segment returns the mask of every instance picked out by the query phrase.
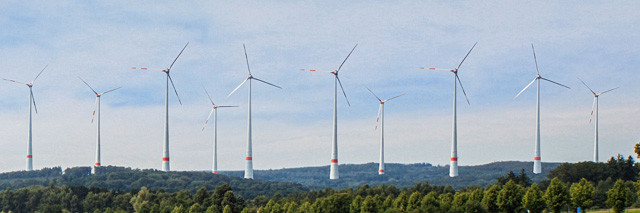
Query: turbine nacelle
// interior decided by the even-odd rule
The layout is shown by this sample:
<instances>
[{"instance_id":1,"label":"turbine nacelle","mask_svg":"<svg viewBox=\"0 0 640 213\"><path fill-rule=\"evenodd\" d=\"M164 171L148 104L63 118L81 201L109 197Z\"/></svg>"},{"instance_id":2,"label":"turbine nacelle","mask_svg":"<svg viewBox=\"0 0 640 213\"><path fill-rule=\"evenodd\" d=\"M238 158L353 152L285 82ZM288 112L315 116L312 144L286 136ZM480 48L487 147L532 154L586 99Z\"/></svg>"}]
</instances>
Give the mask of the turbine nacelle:
<instances>
[{"instance_id":1,"label":"turbine nacelle","mask_svg":"<svg viewBox=\"0 0 640 213\"><path fill-rule=\"evenodd\" d=\"M25 84L29 87L32 87L34 85L31 83Z\"/></svg>"}]
</instances>

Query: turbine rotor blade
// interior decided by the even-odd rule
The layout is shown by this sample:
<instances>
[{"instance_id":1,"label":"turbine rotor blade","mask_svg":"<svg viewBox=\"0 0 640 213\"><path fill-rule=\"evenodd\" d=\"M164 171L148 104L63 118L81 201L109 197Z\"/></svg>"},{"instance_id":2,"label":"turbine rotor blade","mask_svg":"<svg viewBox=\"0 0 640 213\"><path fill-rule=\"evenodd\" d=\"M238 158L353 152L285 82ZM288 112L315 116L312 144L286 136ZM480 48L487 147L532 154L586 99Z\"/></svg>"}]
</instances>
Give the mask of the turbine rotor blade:
<instances>
[{"instance_id":1,"label":"turbine rotor blade","mask_svg":"<svg viewBox=\"0 0 640 213\"><path fill-rule=\"evenodd\" d=\"M475 43L463 59L457 67L456 70L458 70L462 64L466 59L471 52L477 44L477 42L475 42Z\"/></svg>"},{"instance_id":2,"label":"turbine rotor blade","mask_svg":"<svg viewBox=\"0 0 640 213\"><path fill-rule=\"evenodd\" d=\"M212 108L209 115L208 116L202 128L202 130L203 132L209 120L215 109L216 108Z\"/></svg>"},{"instance_id":3,"label":"turbine rotor blade","mask_svg":"<svg viewBox=\"0 0 640 213\"><path fill-rule=\"evenodd\" d=\"M592 117L594 112L596 101L596 97L594 97L593 104L592 103L592 108L589 118L589 123L591 123Z\"/></svg>"},{"instance_id":4,"label":"turbine rotor blade","mask_svg":"<svg viewBox=\"0 0 640 213\"><path fill-rule=\"evenodd\" d=\"M168 77L170 81L175 93L180 104L181 106L182 104L181 100L178 94L173 81L172 80L172 79L168 73L167 72L167 77Z\"/></svg>"},{"instance_id":5,"label":"turbine rotor blade","mask_svg":"<svg viewBox=\"0 0 640 213\"><path fill-rule=\"evenodd\" d=\"M32 101L34 105L34 108L37 115L38 112L36 104L35 99L35 98L32 91L30 89L31 98L32 96Z\"/></svg>"},{"instance_id":6,"label":"turbine rotor blade","mask_svg":"<svg viewBox=\"0 0 640 213\"><path fill-rule=\"evenodd\" d=\"M267 84L278 88L281 89L282 89L282 88L276 85L265 81L254 77L252 78L254 79Z\"/></svg>"},{"instance_id":7,"label":"turbine rotor blade","mask_svg":"<svg viewBox=\"0 0 640 213\"><path fill-rule=\"evenodd\" d=\"M203 85L203 90L204 90L211 103L211 104L215 106L215 104L212 100L212 99L209 94L207 90L206 91L206 87L205 89Z\"/></svg>"},{"instance_id":8,"label":"turbine rotor blade","mask_svg":"<svg viewBox=\"0 0 640 213\"><path fill-rule=\"evenodd\" d=\"M152 68L138 67L131 67L131 69L147 70L152 71L166 71L163 69L156 69Z\"/></svg>"},{"instance_id":9,"label":"turbine rotor blade","mask_svg":"<svg viewBox=\"0 0 640 213\"><path fill-rule=\"evenodd\" d=\"M121 86L116 88L115 88L102 93L100 94L103 95L105 94L119 89L123 87Z\"/></svg>"},{"instance_id":10,"label":"turbine rotor blade","mask_svg":"<svg viewBox=\"0 0 640 213\"><path fill-rule=\"evenodd\" d=\"M464 95L466 100L469 105L470 105L470 103L467 96L463 86L460 79L459 78L456 72L455 75L455 76L457 80L459 83Z\"/></svg>"},{"instance_id":11,"label":"turbine rotor blade","mask_svg":"<svg viewBox=\"0 0 640 213\"><path fill-rule=\"evenodd\" d=\"M452 71L452 69L448 69L436 68L430 68L420 67L420 69L427 69L432 70L447 71Z\"/></svg>"},{"instance_id":12,"label":"turbine rotor blade","mask_svg":"<svg viewBox=\"0 0 640 213\"><path fill-rule=\"evenodd\" d=\"M85 81L81 78L82 77L76 76L87 86L97 95L98 93Z\"/></svg>"},{"instance_id":13,"label":"turbine rotor blade","mask_svg":"<svg viewBox=\"0 0 640 213\"><path fill-rule=\"evenodd\" d=\"M372 90L365 86L365 88L369 91L380 101L382 101Z\"/></svg>"},{"instance_id":14,"label":"turbine rotor blade","mask_svg":"<svg viewBox=\"0 0 640 213\"><path fill-rule=\"evenodd\" d=\"M217 106L218 108L223 107L240 107L238 106Z\"/></svg>"},{"instance_id":15,"label":"turbine rotor blade","mask_svg":"<svg viewBox=\"0 0 640 213\"><path fill-rule=\"evenodd\" d=\"M553 81L548 79L544 78L541 77L541 79L545 80L558 85L564 87L568 88L569 89L571 88L569 87L564 85Z\"/></svg>"},{"instance_id":16,"label":"turbine rotor blade","mask_svg":"<svg viewBox=\"0 0 640 213\"><path fill-rule=\"evenodd\" d=\"M96 111L98 102L98 98L97 96L94 102L94 109L92 113L92 116L91 123L95 122L94 121Z\"/></svg>"},{"instance_id":17,"label":"turbine rotor blade","mask_svg":"<svg viewBox=\"0 0 640 213\"><path fill-rule=\"evenodd\" d=\"M332 73L333 71L320 70L310 69L300 69L300 71L304 71L319 72Z\"/></svg>"},{"instance_id":18,"label":"turbine rotor blade","mask_svg":"<svg viewBox=\"0 0 640 213\"><path fill-rule=\"evenodd\" d=\"M585 83L582 79L578 78L582 83L584 85L595 95L596 93Z\"/></svg>"},{"instance_id":19,"label":"turbine rotor blade","mask_svg":"<svg viewBox=\"0 0 640 213\"><path fill-rule=\"evenodd\" d=\"M379 109L377 115L376 121L376 125L375 129L377 130L377 128L379 121L380 116L382 107L382 102L379 106Z\"/></svg>"},{"instance_id":20,"label":"turbine rotor blade","mask_svg":"<svg viewBox=\"0 0 640 213\"><path fill-rule=\"evenodd\" d=\"M344 89L338 76L336 74L335 76L340 86L344 96L346 100L348 105L350 106L349 100L348 99L346 95L346 93Z\"/></svg>"},{"instance_id":21,"label":"turbine rotor blade","mask_svg":"<svg viewBox=\"0 0 640 213\"><path fill-rule=\"evenodd\" d=\"M232 91L227 97L228 98L229 97L237 90L248 80L248 78L246 79Z\"/></svg>"},{"instance_id":22,"label":"turbine rotor blade","mask_svg":"<svg viewBox=\"0 0 640 213\"><path fill-rule=\"evenodd\" d=\"M393 99L397 98L406 94L407 93L403 93L401 94L396 96L385 100L383 101L386 102Z\"/></svg>"},{"instance_id":23,"label":"turbine rotor blade","mask_svg":"<svg viewBox=\"0 0 640 213\"><path fill-rule=\"evenodd\" d=\"M534 57L534 59L536 67L537 74L539 75L539 71L537 62L537 58L535 52L535 50L533 44L531 44Z\"/></svg>"},{"instance_id":24,"label":"turbine rotor blade","mask_svg":"<svg viewBox=\"0 0 640 213\"><path fill-rule=\"evenodd\" d=\"M251 75L249 64L248 59L246 48L245 44L243 42L243 47L245 55L246 62L249 74Z\"/></svg>"},{"instance_id":25,"label":"turbine rotor blade","mask_svg":"<svg viewBox=\"0 0 640 213\"><path fill-rule=\"evenodd\" d=\"M600 93L601 94L603 94L614 90L620 88L618 87L614 88L613 88Z\"/></svg>"},{"instance_id":26,"label":"turbine rotor blade","mask_svg":"<svg viewBox=\"0 0 640 213\"><path fill-rule=\"evenodd\" d=\"M355 49L358 45L359 44L356 44L345 59L344 60L336 71L337 72L339 72L341 68L346 61L350 56Z\"/></svg>"},{"instance_id":27,"label":"turbine rotor blade","mask_svg":"<svg viewBox=\"0 0 640 213\"><path fill-rule=\"evenodd\" d=\"M537 80L537 77L535 78L526 86L512 99L514 100L521 94L531 85Z\"/></svg>"},{"instance_id":28,"label":"turbine rotor blade","mask_svg":"<svg viewBox=\"0 0 640 213\"><path fill-rule=\"evenodd\" d=\"M35 82L35 81L44 71L48 66L48 63L41 71L34 79L31 83Z\"/></svg>"},{"instance_id":29,"label":"turbine rotor blade","mask_svg":"<svg viewBox=\"0 0 640 213\"><path fill-rule=\"evenodd\" d=\"M9 81L15 83L27 85L27 83L24 83L9 79L2 78L2 80Z\"/></svg>"},{"instance_id":30,"label":"turbine rotor blade","mask_svg":"<svg viewBox=\"0 0 640 213\"><path fill-rule=\"evenodd\" d=\"M168 70L170 70L177 60L181 55L188 45L189 43L188 41L186 44L174 60L169 67Z\"/></svg>"}]
</instances>

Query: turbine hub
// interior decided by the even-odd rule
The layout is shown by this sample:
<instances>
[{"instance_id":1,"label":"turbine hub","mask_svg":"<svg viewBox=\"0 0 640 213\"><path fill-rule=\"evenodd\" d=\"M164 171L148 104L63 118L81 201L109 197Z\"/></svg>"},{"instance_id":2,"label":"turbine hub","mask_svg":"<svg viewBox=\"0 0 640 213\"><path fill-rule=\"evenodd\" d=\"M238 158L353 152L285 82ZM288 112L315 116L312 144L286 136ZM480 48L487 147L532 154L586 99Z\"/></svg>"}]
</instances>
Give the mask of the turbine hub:
<instances>
[{"instance_id":1,"label":"turbine hub","mask_svg":"<svg viewBox=\"0 0 640 213\"><path fill-rule=\"evenodd\" d=\"M600 95L596 93L596 94L593 95L596 97L598 97Z\"/></svg>"},{"instance_id":2,"label":"turbine hub","mask_svg":"<svg viewBox=\"0 0 640 213\"><path fill-rule=\"evenodd\" d=\"M337 71L334 71L330 73L333 73L331 74L337 75Z\"/></svg>"},{"instance_id":3,"label":"turbine hub","mask_svg":"<svg viewBox=\"0 0 640 213\"><path fill-rule=\"evenodd\" d=\"M536 79L540 79L542 77L538 74L536 77Z\"/></svg>"},{"instance_id":4,"label":"turbine hub","mask_svg":"<svg viewBox=\"0 0 640 213\"><path fill-rule=\"evenodd\" d=\"M161 71L164 71L162 72L169 73L169 69L165 69Z\"/></svg>"},{"instance_id":5,"label":"turbine hub","mask_svg":"<svg viewBox=\"0 0 640 213\"><path fill-rule=\"evenodd\" d=\"M97 97L100 97L102 95L100 94L96 94Z\"/></svg>"},{"instance_id":6,"label":"turbine hub","mask_svg":"<svg viewBox=\"0 0 640 213\"><path fill-rule=\"evenodd\" d=\"M248 75L248 79L252 79L253 78L252 75Z\"/></svg>"},{"instance_id":7,"label":"turbine hub","mask_svg":"<svg viewBox=\"0 0 640 213\"><path fill-rule=\"evenodd\" d=\"M456 73L457 73L458 69L452 69L451 72Z\"/></svg>"},{"instance_id":8,"label":"turbine hub","mask_svg":"<svg viewBox=\"0 0 640 213\"><path fill-rule=\"evenodd\" d=\"M384 101L382 100L379 101L381 102L379 103L384 104Z\"/></svg>"},{"instance_id":9,"label":"turbine hub","mask_svg":"<svg viewBox=\"0 0 640 213\"><path fill-rule=\"evenodd\" d=\"M217 109L217 105L213 105L214 110L216 107Z\"/></svg>"}]
</instances>

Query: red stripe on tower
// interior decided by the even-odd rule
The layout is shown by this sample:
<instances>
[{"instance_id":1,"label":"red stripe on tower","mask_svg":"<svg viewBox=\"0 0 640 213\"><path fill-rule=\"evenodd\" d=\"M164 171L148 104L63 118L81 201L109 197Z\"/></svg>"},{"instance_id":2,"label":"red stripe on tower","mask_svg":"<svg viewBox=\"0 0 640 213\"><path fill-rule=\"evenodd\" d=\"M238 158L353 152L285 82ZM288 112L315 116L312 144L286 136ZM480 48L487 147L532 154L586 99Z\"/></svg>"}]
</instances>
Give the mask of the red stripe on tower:
<instances>
[{"instance_id":1,"label":"red stripe on tower","mask_svg":"<svg viewBox=\"0 0 640 213\"><path fill-rule=\"evenodd\" d=\"M217 174L217 171L214 171L211 173L216 174Z\"/></svg>"},{"instance_id":2,"label":"red stripe on tower","mask_svg":"<svg viewBox=\"0 0 640 213\"><path fill-rule=\"evenodd\" d=\"M27 155L27 158L32 158L32 155Z\"/></svg>"},{"instance_id":3,"label":"red stripe on tower","mask_svg":"<svg viewBox=\"0 0 640 213\"><path fill-rule=\"evenodd\" d=\"M169 157L164 157L163 156L162 161L169 161Z\"/></svg>"},{"instance_id":4,"label":"red stripe on tower","mask_svg":"<svg viewBox=\"0 0 640 213\"><path fill-rule=\"evenodd\" d=\"M331 163L338 163L338 160L336 159L331 159Z\"/></svg>"},{"instance_id":5,"label":"red stripe on tower","mask_svg":"<svg viewBox=\"0 0 640 213\"><path fill-rule=\"evenodd\" d=\"M456 157L451 157L451 161L456 161L459 159Z\"/></svg>"},{"instance_id":6,"label":"red stripe on tower","mask_svg":"<svg viewBox=\"0 0 640 213\"><path fill-rule=\"evenodd\" d=\"M101 166L101 164L99 163L95 163L95 166Z\"/></svg>"},{"instance_id":7,"label":"red stripe on tower","mask_svg":"<svg viewBox=\"0 0 640 213\"><path fill-rule=\"evenodd\" d=\"M384 173L386 171L382 170L379 170L379 172Z\"/></svg>"},{"instance_id":8,"label":"red stripe on tower","mask_svg":"<svg viewBox=\"0 0 640 213\"><path fill-rule=\"evenodd\" d=\"M534 157L534 160L541 160L541 157Z\"/></svg>"},{"instance_id":9,"label":"red stripe on tower","mask_svg":"<svg viewBox=\"0 0 640 213\"><path fill-rule=\"evenodd\" d=\"M246 160L252 160L252 157L246 157Z\"/></svg>"}]
</instances>

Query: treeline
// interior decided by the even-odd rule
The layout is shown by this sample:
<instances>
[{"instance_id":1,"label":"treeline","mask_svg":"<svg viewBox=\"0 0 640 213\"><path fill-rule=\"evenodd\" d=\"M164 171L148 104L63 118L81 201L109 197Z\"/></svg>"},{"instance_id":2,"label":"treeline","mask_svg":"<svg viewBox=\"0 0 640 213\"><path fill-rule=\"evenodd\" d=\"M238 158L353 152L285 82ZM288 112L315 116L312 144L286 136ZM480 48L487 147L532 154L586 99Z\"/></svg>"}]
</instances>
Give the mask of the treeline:
<instances>
[{"instance_id":1,"label":"treeline","mask_svg":"<svg viewBox=\"0 0 640 213\"><path fill-rule=\"evenodd\" d=\"M23 171L4 173L0 175L0 187L18 189L33 186L48 186L51 182L55 186L83 186L89 188L104 188L119 191L123 191L138 190L142 187L169 192L177 192L183 190L193 193L203 187L210 189L214 189L220 185L227 184L234 188L234 192L246 198L251 199L259 195L273 196L276 192L285 195L292 193L303 192L307 192L309 189L299 184L283 182L274 182L259 180L251 180L221 175L215 175L205 172L164 172L156 170L147 169L143 170L111 166L97 168L96 174L92 175L90 167L78 167L65 169L63 173L60 167L50 168L29 172Z\"/></svg>"},{"instance_id":2,"label":"treeline","mask_svg":"<svg viewBox=\"0 0 640 213\"><path fill-rule=\"evenodd\" d=\"M194 193L185 190L171 193L160 190L149 190L145 187L129 192L99 188L88 188L81 186L64 186L58 187L51 184L47 187L41 186L35 186L14 190L8 188L0 193L0 205L3 212L135 212L164 212L168 213L207 212L240 212L246 207L242 196L234 194L229 185L225 184L219 186L213 191L208 191L204 187Z\"/></svg>"}]
</instances>

